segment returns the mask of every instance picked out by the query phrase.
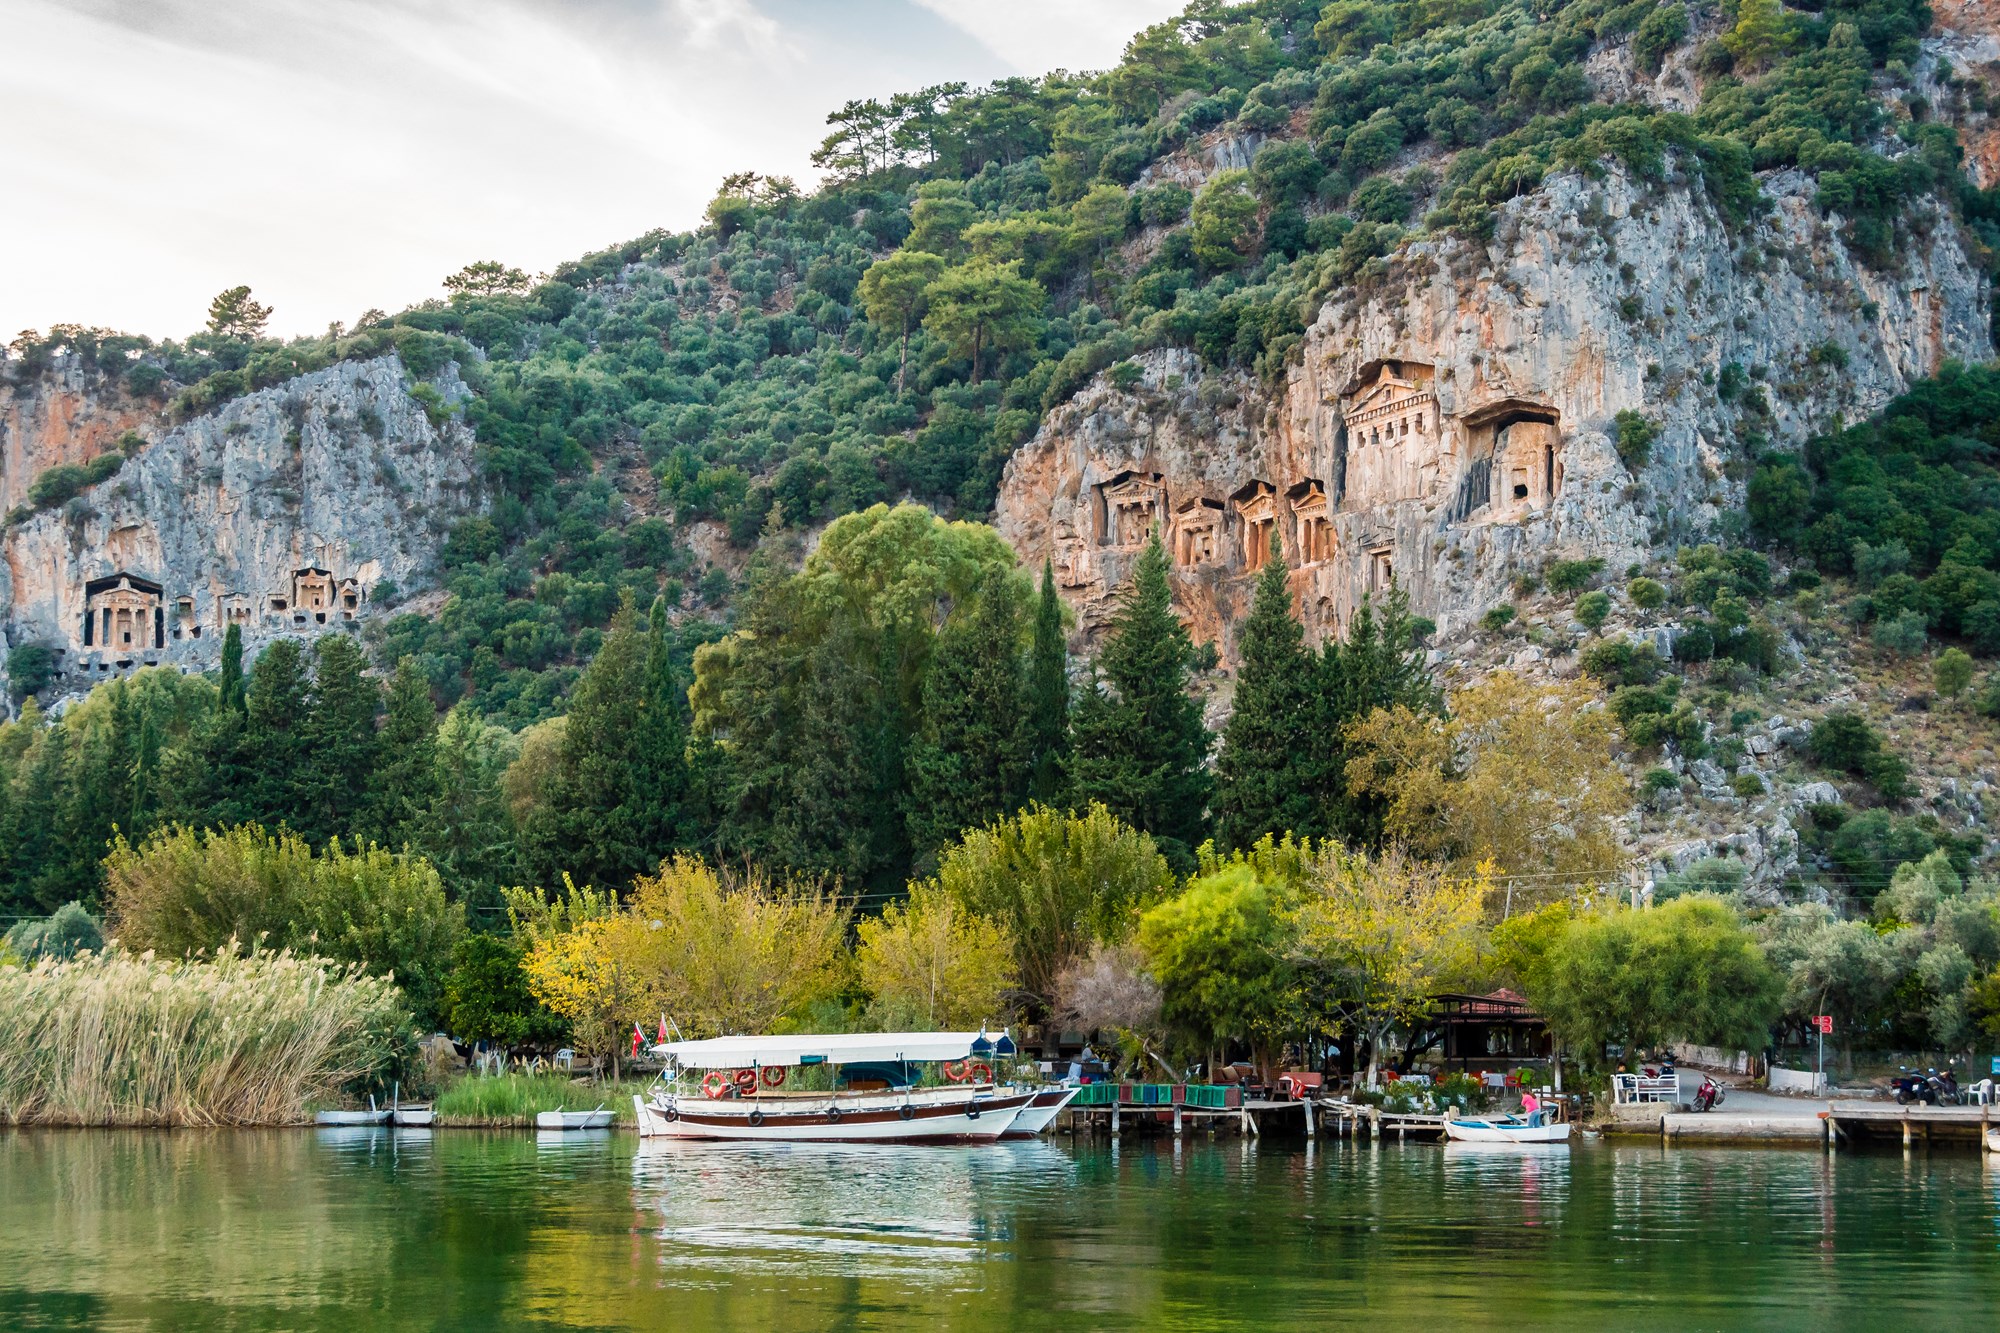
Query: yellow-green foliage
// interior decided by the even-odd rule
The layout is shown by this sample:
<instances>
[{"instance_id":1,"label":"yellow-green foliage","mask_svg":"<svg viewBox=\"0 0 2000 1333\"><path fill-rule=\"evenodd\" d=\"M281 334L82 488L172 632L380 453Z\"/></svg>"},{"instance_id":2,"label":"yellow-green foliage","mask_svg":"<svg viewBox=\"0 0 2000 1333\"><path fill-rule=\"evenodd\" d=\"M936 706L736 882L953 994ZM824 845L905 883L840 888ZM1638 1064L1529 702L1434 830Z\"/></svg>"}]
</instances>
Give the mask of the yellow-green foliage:
<instances>
[{"instance_id":1,"label":"yellow-green foliage","mask_svg":"<svg viewBox=\"0 0 2000 1333\"><path fill-rule=\"evenodd\" d=\"M425 859L370 846L349 851L337 839L318 855L300 838L247 825L231 829L198 831L178 826L157 832L136 849L119 837L105 862L112 934L130 947L175 955L218 949L233 939L306 950L361 964L377 974L394 976L421 1017L434 1015L454 943L463 928L463 909L447 900L437 872Z\"/></svg>"},{"instance_id":2,"label":"yellow-green foliage","mask_svg":"<svg viewBox=\"0 0 2000 1333\"><path fill-rule=\"evenodd\" d=\"M245 956L226 949L212 959L167 960L114 948L64 961L47 960L30 968L0 968L0 1122L76 1125L234 1125L303 1123L314 1103L331 1099L346 1082L386 1067L396 1032L408 1021L400 995L388 980L364 975L358 967L279 952Z\"/></svg>"}]
</instances>

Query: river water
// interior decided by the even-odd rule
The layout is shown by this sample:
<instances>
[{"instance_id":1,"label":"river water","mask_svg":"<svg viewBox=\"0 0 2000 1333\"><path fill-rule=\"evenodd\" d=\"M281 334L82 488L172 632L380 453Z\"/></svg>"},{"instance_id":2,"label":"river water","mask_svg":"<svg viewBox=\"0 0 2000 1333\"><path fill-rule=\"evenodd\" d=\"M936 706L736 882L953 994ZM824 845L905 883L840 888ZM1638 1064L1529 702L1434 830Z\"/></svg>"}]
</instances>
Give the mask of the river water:
<instances>
[{"instance_id":1,"label":"river water","mask_svg":"<svg viewBox=\"0 0 2000 1333\"><path fill-rule=\"evenodd\" d=\"M1747 1328L1993 1327L2000 1323L2000 1173L1972 1154L1614 1147L1597 1140L1544 1150L1192 1140L1184 1145L1056 1140L975 1148L644 1145L629 1135L542 1137L514 1132L307 1131L282 1132L0 1132L0 1329L444 1330L991 1329L1022 1333L1107 1329L1337 1326Z\"/></svg>"}]
</instances>

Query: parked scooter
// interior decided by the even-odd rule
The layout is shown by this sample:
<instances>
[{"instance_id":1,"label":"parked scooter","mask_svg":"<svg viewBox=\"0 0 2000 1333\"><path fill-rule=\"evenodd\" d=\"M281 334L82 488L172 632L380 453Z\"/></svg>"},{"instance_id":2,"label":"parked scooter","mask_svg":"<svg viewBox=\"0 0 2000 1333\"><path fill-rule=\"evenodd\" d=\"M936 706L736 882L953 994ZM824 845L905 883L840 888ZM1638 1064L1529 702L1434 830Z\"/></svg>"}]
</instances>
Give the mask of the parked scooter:
<instances>
[{"instance_id":1,"label":"parked scooter","mask_svg":"<svg viewBox=\"0 0 2000 1333\"><path fill-rule=\"evenodd\" d=\"M1949 1067L1944 1071L1929 1070L1927 1080L1931 1095L1927 1100L1936 1105L1958 1105L1960 1100L1960 1091L1954 1070Z\"/></svg>"},{"instance_id":2,"label":"parked scooter","mask_svg":"<svg viewBox=\"0 0 2000 1333\"><path fill-rule=\"evenodd\" d=\"M1892 1092L1897 1103L1905 1106L1916 1101L1928 1105L1937 1105L1949 1087L1949 1095L1955 1098L1957 1091L1956 1079L1948 1072L1942 1080L1935 1069L1915 1070L1905 1067L1899 1067L1897 1075L1890 1080Z\"/></svg>"},{"instance_id":3,"label":"parked scooter","mask_svg":"<svg viewBox=\"0 0 2000 1333\"><path fill-rule=\"evenodd\" d=\"M1693 1110L1697 1112L1707 1112L1712 1110L1724 1100L1724 1092L1721 1086L1715 1082L1713 1078L1705 1075L1702 1084L1693 1098Z\"/></svg>"}]
</instances>

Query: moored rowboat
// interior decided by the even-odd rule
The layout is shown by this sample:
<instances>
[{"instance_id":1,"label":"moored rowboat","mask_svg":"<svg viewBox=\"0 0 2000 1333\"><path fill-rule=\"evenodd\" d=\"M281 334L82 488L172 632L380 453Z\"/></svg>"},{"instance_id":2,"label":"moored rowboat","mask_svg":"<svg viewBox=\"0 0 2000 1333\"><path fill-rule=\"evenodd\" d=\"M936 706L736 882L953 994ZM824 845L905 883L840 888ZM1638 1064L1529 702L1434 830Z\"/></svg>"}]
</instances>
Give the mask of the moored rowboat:
<instances>
[{"instance_id":1,"label":"moored rowboat","mask_svg":"<svg viewBox=\"0 0 2000 1333\"><path fill-rule=\"evenodd\" d=\"M538 1130L555 1130L562 1131L607 1128L613 1123L615 1113L600 1104L596 1109L585 1111L571 1111L560 1109L537 1113L536 1126Z\"/></svg>"},{"instance_id":2,"label":"moored rowboat","mask_svg":"<svg viewBox=\"0 0 2000 1333\"><path fill-rule=\"evenodd\" d=\"M1568 1142L1571 1127L1568 1122L1549 1121L1534 1125L1516 1115L1494 1119L1478 1120L1447 1120L1445 1126L1448 1139L1465 1142L1539 1144Z\"/></svg>"}]
</instances>

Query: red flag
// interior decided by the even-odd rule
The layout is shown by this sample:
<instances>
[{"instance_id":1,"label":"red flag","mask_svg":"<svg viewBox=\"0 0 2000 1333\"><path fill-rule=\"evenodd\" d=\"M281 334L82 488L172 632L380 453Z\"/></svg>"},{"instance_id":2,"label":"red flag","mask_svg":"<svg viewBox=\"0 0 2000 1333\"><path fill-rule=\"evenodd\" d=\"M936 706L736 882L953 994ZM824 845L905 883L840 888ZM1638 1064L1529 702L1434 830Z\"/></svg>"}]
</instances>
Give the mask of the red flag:
<instances>
[{"instance_id":1,"label":"red flag","mask_svg":"<svg viewBox=\"0 0 2000 1333\"><path fill-rule=\"evenodd\" d=\"M640 1052L644 1038L642 1028L635 1023L632 1047L632 1055L636 1057Z\"/></svg>"},{"instance_id":2,"label":"red flag","mask_svg":"<svg viewBox=\"0 0 2000 1333\"><path fill-rule=\"evenodd\" d=\"M665 1044L668 1040L668 1034L666 1021L663 1014L659 1020L658 1035L658 1043Z\"/></svg>"}]
</instances>

